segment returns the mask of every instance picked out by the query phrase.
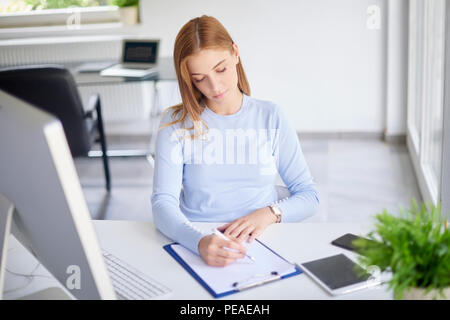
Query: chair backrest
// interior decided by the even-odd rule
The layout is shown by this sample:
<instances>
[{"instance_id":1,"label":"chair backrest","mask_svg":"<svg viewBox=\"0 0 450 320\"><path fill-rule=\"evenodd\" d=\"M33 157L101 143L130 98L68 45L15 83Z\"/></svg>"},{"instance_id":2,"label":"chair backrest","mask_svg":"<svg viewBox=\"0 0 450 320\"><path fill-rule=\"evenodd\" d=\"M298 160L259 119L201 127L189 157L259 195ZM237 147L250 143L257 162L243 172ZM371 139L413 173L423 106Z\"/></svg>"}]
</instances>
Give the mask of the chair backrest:
<instances>
[{"instance_id":1,"label":"chair backrest","mask_svg":"<svg viewBox=\"0 0 450 320\"><path fill-rule=\"evenodd\" d=\"M58 65L35 65L29 66L11 67L0 69L0 89L5 91L35 106L56 116L61 122L73 157L81 156L85 156L91 148L91 142L86 125L84 117L84 110L75 81L69 71Z\"/></svg>"}]
</instances>

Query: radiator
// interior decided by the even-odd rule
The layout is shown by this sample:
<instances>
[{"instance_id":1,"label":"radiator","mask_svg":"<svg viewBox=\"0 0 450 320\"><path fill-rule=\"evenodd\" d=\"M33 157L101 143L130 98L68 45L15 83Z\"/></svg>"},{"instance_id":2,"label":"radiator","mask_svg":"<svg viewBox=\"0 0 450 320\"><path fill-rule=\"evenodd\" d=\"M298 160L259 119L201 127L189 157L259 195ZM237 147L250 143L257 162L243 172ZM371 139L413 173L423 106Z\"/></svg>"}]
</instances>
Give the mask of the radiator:
<instances>
[{"instance_id":1,"label":"radiator","mask_svg":"<svg viewBox=\"0 0 450 320\"><path fill-rule=\"evenodd\" d=\"M154 87L152 82L133 82L129 83L95 86L80 86L79 91L84 105L86 106L90 96L95 93L99 93L101 100L103 113L105 122L130 121L148 119L151 111L154 98Z\"/></svg>"},{"instance_id":2,"label":"radiator","mask_svg":"<svg viewBox=\"0 0 450 320\"><path fill-rule=\"evenodd\" d=\"M70 63L97 60L119 60L121 55L121 44L122 38L117 36L111 37L94 37L90 37L50 38L6 40L0 41L0 65L5 66L11 66L28 64L47 63L62 63L66 64Z\"/></svg>"}]
</instances>

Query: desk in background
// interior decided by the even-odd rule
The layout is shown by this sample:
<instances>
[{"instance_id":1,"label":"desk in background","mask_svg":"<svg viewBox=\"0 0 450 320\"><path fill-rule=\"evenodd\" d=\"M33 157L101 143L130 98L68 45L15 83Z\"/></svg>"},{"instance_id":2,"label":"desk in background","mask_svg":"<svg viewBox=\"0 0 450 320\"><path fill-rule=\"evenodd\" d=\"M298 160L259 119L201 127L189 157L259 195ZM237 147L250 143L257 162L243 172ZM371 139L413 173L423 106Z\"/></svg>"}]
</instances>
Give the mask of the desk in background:
<instances>
[{"instance_id":1,"label":"desk in background","mask_svg":"<svg viewBox=\"0 0 450 320\"><path fill-rule=\"evenodd\" d=\"M121 92L123 97L129 105L130 111L137 107L132 105L137 98L133 93L136 89L136 86L148 86L149 90L141 89L143 102L150 110L149 115L150 139L149 148L145 150L109 150L108 155L112 157L117 156L130 156L134 157L139 156L154 156L154 151L158 121L157 121L161 111L166 108L175 103L175 100L169 102L161 105L160 99L162 94L160 86L164 82L171 82L176 83L177 79L172 57L160 57L157 67L158 73L145 77L140 78L122 77L109 77L101 76L99 72L78 72L83 63L77 63L65 64L64 66L70 70L73 76L82 96L89 97L93 93L90 91L98 91L103 102L103 108L107 119L108 111L108 101L111 104L117 104L120 99ZM90 152L90 156L97 157L101 157L101 152ZM124 86L130 89L131 94L128 93ZM150 95L150 88L153 92L153 96ZM171 95L176 97L176 92ZM116 105L111 109L117 109ZM111 60L110 64L114 64Z\"/></svg>"},{"instance_id":2,"label":"desk in background","mask_svg":"<svg viewBox=\"0 0 450 320\"><path fill-rule=\"evenodd\" d=\"M186 300L213 299L211 295L182 267L161 247L166 244L173 242L157 230L152 222L119 221L107 220L93 220L94 226L101 246L105 249L138 269L155 278L173 290L168 299ZM327 256L342 253L353 259L357 258L356 254L329 244L332 240L348 232L363 235L369 231L371 225L364 225L352 223L284 223L269 226L259 239L284 257L292 262L300 263ZM221 298L222 299L274 300L331 299L393 299L392 291L388 290L386 284L373 288L336 297L330 295L305 274L303 274ZM54 286L62 287L42 266L34 272L47 277L37 277L29 284L20 290L7 291L24 286L26 282L25 278L6 273L4 299L16 299L40 290ZM8 270L21 273L31 272L37 264L36 260L16 241L10 241L10 246L8 251L7 266ZM208 230L220 224L214 223L193 223L199 228Z\"/></svg>"},{"instance_id":3,"label":"desk in background","mask_svg":"<svg viewBox=\"0 0 450 320\"><path fill-rule=\"evenodd\" d=\"M129 82L135 82L150 81L154 82L163 81L173 81L177 80L172 57L161 57L157 65L158 73L151 75L147 77L140 78L120 77L108 77L100 76L100 72L78 72L78 68L84 63L74 63L64 65L73 73L77 85L102 85L115 84Z\"/></svg>"}]
</instances>

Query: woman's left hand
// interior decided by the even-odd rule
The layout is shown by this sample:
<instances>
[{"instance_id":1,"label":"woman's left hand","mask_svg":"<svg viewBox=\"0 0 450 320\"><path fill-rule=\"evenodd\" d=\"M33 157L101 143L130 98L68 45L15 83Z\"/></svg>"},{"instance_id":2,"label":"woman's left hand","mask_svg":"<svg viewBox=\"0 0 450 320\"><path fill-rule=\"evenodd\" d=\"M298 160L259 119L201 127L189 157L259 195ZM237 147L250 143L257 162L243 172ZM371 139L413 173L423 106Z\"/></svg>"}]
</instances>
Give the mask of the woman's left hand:
<instances>
[{"instance_id":1,"label":"woman's left hand","mask_svg":"<svg viewBox=\"0 0 450 320\"><path fill-rule=\"evenodd\" d=\"M269 207L265 207L256 210L249 214L217 228L218 230L223 231L225 236L236 239L241 242L249 236L248 242L251 242L257 237L271 224L276 222L276 216L272 214Z\"/></svg>"}]
</instances>

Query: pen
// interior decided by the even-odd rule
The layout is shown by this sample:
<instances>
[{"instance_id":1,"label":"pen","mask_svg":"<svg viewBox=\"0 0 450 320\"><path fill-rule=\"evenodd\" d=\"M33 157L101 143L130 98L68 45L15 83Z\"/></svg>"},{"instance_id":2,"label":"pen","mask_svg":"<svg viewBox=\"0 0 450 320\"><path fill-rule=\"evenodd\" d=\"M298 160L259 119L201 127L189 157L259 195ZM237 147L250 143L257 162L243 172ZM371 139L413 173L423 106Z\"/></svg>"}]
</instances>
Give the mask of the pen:
<instances>
[{"instance_id":1,"label":"pen","mask_svg":"<svg viewBox=\"0 0 450 320\"><path fill-rule=\"evenodd\" d=\"M232 241L221 232L219 230L215 228L214 230L213 228L213 233L218 236L225 240L230 241ZM244 255L248 257L248 258L254 262L256 262L256 259L254 257L247 254ZM227 248L234 251L236 249Z\"/></svg>"}]
</instances>

